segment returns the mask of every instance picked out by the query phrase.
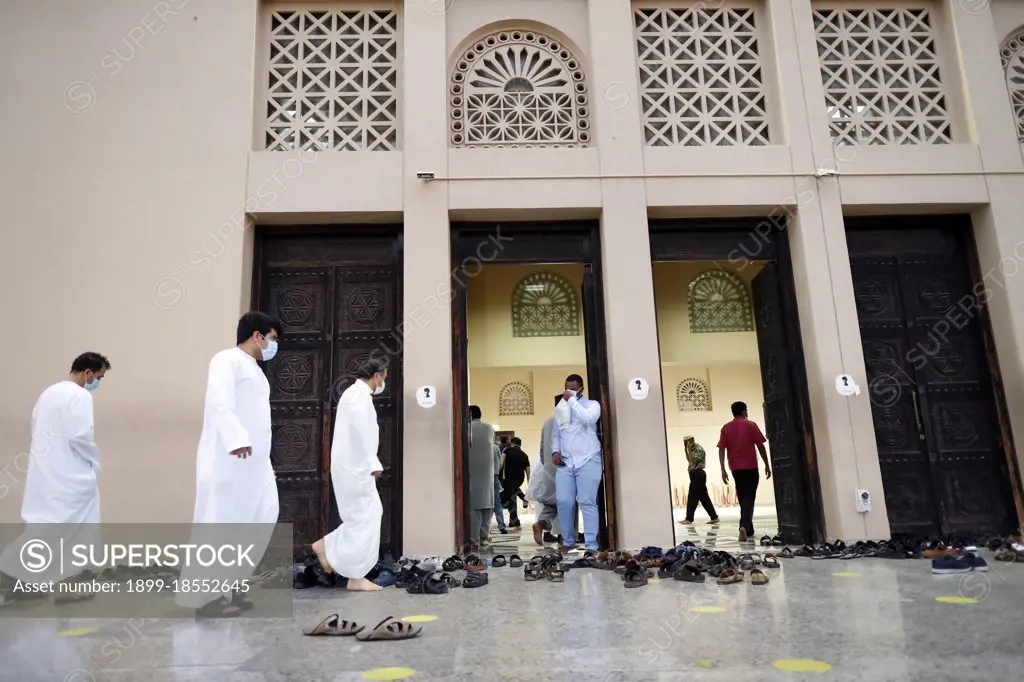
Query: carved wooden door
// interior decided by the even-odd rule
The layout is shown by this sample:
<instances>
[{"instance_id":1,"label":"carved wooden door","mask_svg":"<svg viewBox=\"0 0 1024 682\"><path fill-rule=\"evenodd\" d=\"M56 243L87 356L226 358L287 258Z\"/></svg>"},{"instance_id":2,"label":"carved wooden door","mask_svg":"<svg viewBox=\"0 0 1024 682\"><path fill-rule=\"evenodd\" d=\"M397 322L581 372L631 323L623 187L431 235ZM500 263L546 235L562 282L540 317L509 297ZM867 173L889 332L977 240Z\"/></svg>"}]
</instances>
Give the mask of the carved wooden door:
<instances>
[{"instance_id":1,"label":"carved wooden door","mask_svg":"<svg viewBox=\"0 0 1024 682\"><path fill-rule=\"evenodd\" d=\"M311 543L338 525L339 521L330 481L330 448L336 406L342 392L351 384L359 364L374 355L388 357L390 365L385 393L374 398L380 430L379 457L386 471L377 482L384 512L381 534L381 552L400 553L401 521L400 469L401 455L399 399L401 392L401 337L395 331L401 318L398 243L394 238L360 239L322 236L318 237L269 237L262 246L263 265L259 285L260 308L280 319L285 327L276 359L264 365L271 385L272 447L271 458L278 480L281 523L293 523L296 558L309 554ZM361 265L358 261L381 264Z\"/></svg>"},{"instance_id":2,"label":"carved wooden door","mask_svg":"<svg viewBox=\"0 0 1024 682\"><path fill-rule=\"evenodd\" d=\"M808 516L805 489L805 457L803 452L799 428L800 419L796 408L793 359L789 356L795 346L788 338L784 317L781 283L777 264L769 263L755 276L752 283L755 323L759 354L765 414L764 432L768 440L780 536L789 544L801 544L809 541L811 531Z\"/></svg>"},{"instance_id":3,"label":"carved wooden door","mask_svg":"<svg viewBox=\"0 0 1024 682\"><path fill-rule=\"evenodd\" d=\"M980 305L976 297L963 253L945 232L935 230L916 235L921 244L902 243L911 237L890 231L850 233L851 263L885 496L892 533L933 537L938 535L971 538L1004 532L1012 526L1015 512L981 328ZM891 255L878 253L880 244L888 244Z\"/></svg>"}]
</instances>

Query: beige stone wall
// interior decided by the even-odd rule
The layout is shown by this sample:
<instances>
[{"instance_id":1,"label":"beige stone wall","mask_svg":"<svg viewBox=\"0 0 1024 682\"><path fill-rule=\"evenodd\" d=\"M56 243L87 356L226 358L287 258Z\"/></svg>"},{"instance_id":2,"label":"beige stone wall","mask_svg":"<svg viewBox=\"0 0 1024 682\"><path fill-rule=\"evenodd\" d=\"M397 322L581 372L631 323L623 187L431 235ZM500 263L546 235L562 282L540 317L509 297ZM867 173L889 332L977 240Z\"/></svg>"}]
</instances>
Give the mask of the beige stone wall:
<instances>
[{"instance_id":1,"label":"beige stone wall","mask_svg":"<svg viewBox=\"0 0 1024 682\"><path fill-rule=\"evenodd\" d=\"M646 5L625 0L411 0L375 6L396 11L396 107L391 146L300 155L264 150L267 7L254 0L37 0L0 6L0 56L4 59L0 143L7 159L0 192L6 211L0 246L7 259L0 273L14 358L0 402L0 430L4 439L0 518L17 518L31 405L42 388L63 376L74 355L88 348L108 353L115 367L96 399L105 519L183 520L192 514L195 444L199 433L206 364L214 352L232 344L236 316L249 305L252 224L402 220L405 230L405 310L410 311L448 281L450 219L600 218L612 397L609 412L617 453L631 453L616 466L620 539L626 545L670 543L673 529L666 497L649 493L668 487L664 407L657 400L629 401L624 383L633 376L649 377L653 395L663 395L646 217L750 215L790 210L798 298L829 535L883 537L888 531L867 396L842 399L830 388L837 373L864 374L843 226L843 214L964 211L974 218L983 270L998 284L989 306L1016 439L1024 440L1024 277L1020 277L1024 170L997 44L1018 19L1015 3L932 2L951 129L949 143L832 147L812 13L827 6L805 0L766 0L755 5L764 100L769 144L649 144L649 107L639 83L633 11ZM531 30L565 46L586 78L588 146L540 149L455 147L451 137L451 73L475 39L506 29ZM405 346L404 442L417 445L406 461L406 551L438 553L452 548L454 511L417 491L452 490L450 375L450 313L442 306ZM437 409L418 410L412 391L427 383L442 390ZM858 516L851 502L854 488L876 490L874 512ZM840 177L813 178L819 168L838 168ZM416 180L419 171L435 172L435 182Z\"/></svg>"}]
</instances>

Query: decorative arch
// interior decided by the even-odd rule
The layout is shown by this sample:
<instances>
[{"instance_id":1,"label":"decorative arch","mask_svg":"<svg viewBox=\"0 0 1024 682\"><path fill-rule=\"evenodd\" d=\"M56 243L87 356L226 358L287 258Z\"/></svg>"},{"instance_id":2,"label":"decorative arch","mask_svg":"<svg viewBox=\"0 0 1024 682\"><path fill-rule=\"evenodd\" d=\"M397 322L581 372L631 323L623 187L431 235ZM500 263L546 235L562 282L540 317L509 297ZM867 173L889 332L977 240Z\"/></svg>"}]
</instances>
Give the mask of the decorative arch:
<instances>
[{"instance_id":1,"label":"decorative arch","mask_svg":"<svg viewBox=\"0 0 1024 682\"><path fill-rule=\"evenodd\" d=\"M731 273L716 268L700 274L690 283L688 289L689 321L691 333L709 333L754 331L751 300L748 290L742 281Z\"/></svg>"},{"instance_id":2,"label":"decorative arch","mask_svg":"<svg viewBox=\"0 0 1024 682\"><path fill-rule=\"evenodd\" d=\"M525 382L513 381L502 387L499 396L499 416L532 416L534 412L534 404L532 390Z\"/></svg>"},{"instance_id":3,"label":"decorative arch","mask_svg":"<svg viewBox=\"0 0 1024 682\"><path fill-rule=\"evenodd\" d=\"M450 139L453 147L587 147L591 141L588 94L585 75L579 61L565 45L554 39L532 30L509 29L495 32L482 37L462 53L456 63L450 81Z\"/></svg>"},{"instance_id":4,"label":"decorative arch","mask_svg":"<svg viewBox=\"0 0 1024 682\"><path fill-rule=\"evenodd\" d=\"M572 284L562 276L549 272L536 272L528 275L519 282L514 291L511 305L513 333L514 337L578 336L580 332L580 316L575 293Z\"/></svg>"},{"instance_id":5,"label":"decorative arch","mask_svg":"<svg viewBox=\"0 0 1024 682\"><path fill-rule=\"evenodd\" d=\"M1000 51L1001 60L1006 76L1006 81L1015 118L1018 140L1024 145L1024 25L1009 35L1004 42Z\"/></svg>"},{"instance_id":6,"label":"decorative arch","mask_svg":"<svg viewBox=\"0 0 1024 682\"><path fill-rule=\"evenodd\" d=\"M689 377L679 383L676 390L676 398L679 411L686 412L706 412L712 410L711 396L708 385L704 380L694 377Z\"/></svg>"}]
</instances>

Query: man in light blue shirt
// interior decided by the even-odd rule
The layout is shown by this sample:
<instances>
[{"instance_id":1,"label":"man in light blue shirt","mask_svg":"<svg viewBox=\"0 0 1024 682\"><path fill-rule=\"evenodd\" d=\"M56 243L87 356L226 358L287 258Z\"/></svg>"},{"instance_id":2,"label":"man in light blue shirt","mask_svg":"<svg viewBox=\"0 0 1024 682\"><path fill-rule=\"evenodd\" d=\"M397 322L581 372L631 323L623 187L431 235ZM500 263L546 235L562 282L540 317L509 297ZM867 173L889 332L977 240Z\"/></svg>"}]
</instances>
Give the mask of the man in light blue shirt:
<instances>
[{"instance_id":1,"label":"man in light blue shirt","mask_svg":"<svg viewBox=\"0 0 1024 682\"><path fill-rule=\"evenodd\" d=\"M559 549L563 553L572 550L577 536L575 507L577 500L583 517L585 545L588 550L598 551L598 526L597 493L603 473L601 446L597 433L597 425L601 415L600 403L583 397L583 378L575 374L566 377L564 393L552 416L558 423L558 427L552 429L552 460L556 467L556 487L558 514L564 543Z\"/></svg>"}]
</instances>

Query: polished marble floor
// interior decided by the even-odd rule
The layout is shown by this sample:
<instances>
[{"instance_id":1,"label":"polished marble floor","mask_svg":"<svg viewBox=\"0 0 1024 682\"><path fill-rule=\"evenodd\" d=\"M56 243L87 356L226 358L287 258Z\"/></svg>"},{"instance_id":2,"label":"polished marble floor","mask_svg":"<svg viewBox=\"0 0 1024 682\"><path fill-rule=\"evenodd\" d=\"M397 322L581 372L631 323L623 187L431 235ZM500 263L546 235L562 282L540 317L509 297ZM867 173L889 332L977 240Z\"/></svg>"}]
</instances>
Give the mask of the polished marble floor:
<instances>
[{"instance_id":1,"label":"polished marble floor","mask_svg":"<svg viewBox=\"0 0 1024 682\"><path fill-rule=\"evenodd\" d=\"M187 620L17 620L0 611L0 679L22 682L192 682L310 682L370 679L402 679L476 682L481 680L615 682L679 680L904 680L925 682L1022 679L1024 628L1024 564L997 564L987 573L934 577L926 560L859 559L854 561L791 559L770 574L770 585L696 585L667 580L628 590L614 573L594 570L570 570L564 583L524 583L520 569L490 569L490 585L437 596L412 595L390 588L378 594L351 594L341 590L314 589L295 592L293 619L240 619L211 622ZM360 643L348 638L306 638L299 632L332 612L370 627L386 616L417 617L424 627L420 637L411 641ZM825 672L783 671L776 663L783 668L808 667Z\"/></svg>"}]
</instances>

